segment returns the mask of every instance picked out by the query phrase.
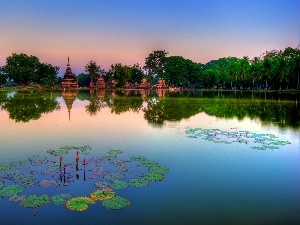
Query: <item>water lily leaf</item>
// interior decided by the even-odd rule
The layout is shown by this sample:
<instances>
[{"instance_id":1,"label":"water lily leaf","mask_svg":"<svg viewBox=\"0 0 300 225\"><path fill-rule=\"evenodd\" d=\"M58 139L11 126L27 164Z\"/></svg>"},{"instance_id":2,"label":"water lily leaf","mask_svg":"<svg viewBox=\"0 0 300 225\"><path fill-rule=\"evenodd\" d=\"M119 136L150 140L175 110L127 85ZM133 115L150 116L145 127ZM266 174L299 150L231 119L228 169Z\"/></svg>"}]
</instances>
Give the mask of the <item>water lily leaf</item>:
<instances>
[{"instance_id":1,"label":"water lily leaf","mask_svg":"<svg viewBox=\"0 0 300 225\"><path fill-rule=\"evenodd\" d=\"M6 186L1 189L0 190L0 197L8 197L19 194L20 193L24 191L25 189L24 187L17 185L9 185L11 186Z\"/></svg>"},{"instance_id":2,"label":"water lily leaf","mask_svg":"<svg viewBox=\"0 0 300 225\"><path fill-rule=\"evenodd\" d=\"M134 161L141 161L139 162L144 161L145 161L148 159L144 156L131 156L130 159Z\"/></svg>"},{"instance_id":3,"label":"water lily leaf","mask_svg":"<svg viewBox=\"0 0 300 225\"><path fill-rule=\"evenodd\" d=\"M53 180L43 180L39 182L38 181L38 185L42 187L49 187L56 184L57 183Z\"/></svg>"},{"instance_id":4,"label":"water lily leaf","mask_svg":"<svg viewBox=\"0 0 300 225\"><path fill-rule=\"evenodd\" d=\"M66 203L66 207L71 210L79 211L83 211L87 209L89 204L93 204L95 203L91 198L85 197L77 197L75 198L69 199Z\"/></svg>"},{"instance_id":5,"label":"water lily leaf","mask_svg":"<svg viewBox=\"0 0 300 225\"><path fill-rule=\"evenodd\" d=\"M113 189L126 189L128 187L128 183L127 183L123 181L114 181L111 186Z\"/></svg>"},{"instance_id":6,"label":"water lily leaf","mask_svg":"<svg viewBox=\"0 0 300 225\"><path fill-rule=\"evenodd\" d=\"M0 182L0 188L1 190L4 186L4 183L2 182Z\"/></svg>"},{"instance_id":7,"label":"water lily leaf","mask_svg":"<svg viewBox=\"0 0 300 225\"><path fill-rule=\"evenodd\" d=\"M61 149L57 150L49 150L46 152L54 156L60 156L68 153L68 150L66 149Z\"/></svg>"},{"instance_id":8,"label":"water lily leaf","mask_svg":"<svg viewBox=\"0 0 300 225\"><path fill-rule=\"evenodd\" d=\"M85 146L77 148L79 149L77 150L81 151L82 154L87 155L92 148L88 145Z\"/></svg>"},{"instance_id":9,"label":"water lily leaf","mask_svg":"<svg viewBox=\"0 0 300 225\"><path fill-rule=\"evenodd\" d=\"M265 150L267 148L258 146L254 146L250 148L253 148L251 149L261 150Z\"/></svg>"},{"instance_id":10,"label":"water lily leaf","mask_svg":"<svg viewBox=\"0 0 300 225\"><path fill-rule=\"evenodd\" d=\"M44 194L44 195L39 196L35 195L30 195L24 198L21 202L21 206L28 208L35 208L40 207L44 205L49 202L50 202L50 198L49 196Z\"/></svg>"},{"instance_id":11,"label":"water lily leaf","mask_svg":"<svg viewBox=\"0 0 300 225\"><path fill-rule=\"evenodd\" d=\"M53 176L59 173L59 170L54 168L51 168L49 169L44 170L41 172L42 173L40 174Z\"/></svg>"},{"instance_id":12,"label":"water lily leaf","mask_svg":"<svg viewBox=\"0 0 300 225\"><path fill-rule=\"evenodd\" d=\"M29 164L29 160L17 160L19 161L15 161L11 163L12 167L19 167L24 166L28 164Z\"/></svg>"},{"instance_id":13,"label":"water lily leaf","mask_svg":"<svg viewBox=\"0 0 300 225\"><path fill-rule=\"evenodd\" d=\"M35 178L35 176L31 174L19 174L17 175L16 175L12 178L14 182L19 183L17 182L25 183L32 182Z\"/></svg>"},{"instance_id":14,"label":"water lily leaf","mask_svg":"<svg viewBox=\"0 0 300 225\"><path fill-rule=\"evenodd\" d=\"M46 157L41 156L37 155L36 155L34 156L33 156L28 159L31 165L35 166L39 166L43 164L46 164L48 162L46 158Z\"/></svg>"},{"instance_id":15,"label":"water lily leaf","mask_svg":"<svg viewBox=\"0 0 300 225\"><path fill-rule=\"evenodd\" d=\"M58 194L60 195L56 195L51 198L51 203L55 205L63 205L67 202L66 201L72 198L72 195L70 194Z\"/></svg>"},{"instance_id":16,"label":"water lily leaf","mask_svg":"<svg viewBox=\"0 0 300 225\"><path fill-rule=\"evenodd\" d=\"M99 201L110 199L114 197L115 197L115 193L111 191L104 191L100 190L96 190L90 194L92 195L90 196L93 201L99 200Z\"/></svg>"},{"instance_id":17,"label":"water lily leaf","mask_svg":"<svg viewBox=\"0 0 300 225\"><path fill-rule=\"evenodd\" d=\"M109 154L116 155L121 154L124 152L120 150L110 150L106 152Z\"/></svg>"},{"instance_id":18,"label":"water lily leaf","mask_svg":"<svg viewBox=\"0 0 300 225\"><path fill-rule=\"evenodd\" d=\"M119 169L123 172L127 172L128 170L128 169L125 165L121 164L120 164L116 167Z\"/></svg>"},{"instance_id":19,"label":"water lily leaf","mask_svg":"<svg viewBox=\"0 0 300 225\"><path fill-rule=\"evenodd\" d=\"M141 163L142 165L147 167L156 166L158 165L158 163L154 161L146 160L145 161L141 161Z\"/></svg>"},{"instance_id":20,"label":"water lily leaf","mask_svg":"<svg viewBox=\"0 0 300 225\"><path fill-rule=\"evenodd\" d=\"M148 173L144 175L144 178L150 181L160 181L164 179L164 176L161 174L152 173Z\"/></svg>"},{"instance_id":21,"label":"water lily leaf","mask_svg":"<svg viewBox=\"0 0 300 225\"><path fill-rule=\"evenodd\" d=\"M169 170L168 168L160 166L153 166L149 168L149 171L150 173L163 174L167 173Z\"/></svg>"},{"instance_id":22,"label":"water lily leaf","mask_svg":"<svg viewBox=\"0 0 300 225\"><path fill-rule=\"evenodd\" d=\"M129 180L129 184L135 187L143 187L147 186L149 182L148 181L148 180L140 178L134 178Z\"/></svg>"},{"instance_id":23,"label":"water lily leaf","mask_svg":"<svg viewBox=\"0 0 300 225\"><path fill-rule=\"evenodd\" d=\"M21 201L27 196L23 195L14 195L10 197L9 200L10 201Z\"/></svg>"},{"instance_id":24,"label":"water lily leaf","mask_svg":"<svg viewBox=\"0 0 300 225\"><path fill-rule=\"evenodd\" d=\"M125 178L124 174L119 173L115 173L114 172L110 173L104 176L105 179L111 181L121 180Z\"/></svg>"},{"instance_id":25,"label":"water lily leaf","mask_svg":"<svg viewBox=\"0 0 300 225\"><path fill-rule=\"evenodd\" d=\"M8 170L12 168L12 165L10 164L4 164L0 165L0 171L4 170Z\"/></svg>"},{"instance_id":26,"label":"water lily leaf","mask_svg":"<svg viewBox=\"0 0 300 225\"><path fill-rule=\"evenodd\" d=\"M94 185L99 188L104 188L108 186L109 184L107 182L103 182L99 181L100 182L96 182Z\"/></svg>"},{"instance_id":27,"label":"water lily leaf","mask_svg":"<svg viewBox=\"0 0 300 225\"><path fill-rule=\"evenodd\" d=\"M102 202L103 206L109 209L116 210L118 210L126 207L130 205L130 203L126 198L118 196L115 197L109 200L103 200Z\"/></svg>"}]
</instances>

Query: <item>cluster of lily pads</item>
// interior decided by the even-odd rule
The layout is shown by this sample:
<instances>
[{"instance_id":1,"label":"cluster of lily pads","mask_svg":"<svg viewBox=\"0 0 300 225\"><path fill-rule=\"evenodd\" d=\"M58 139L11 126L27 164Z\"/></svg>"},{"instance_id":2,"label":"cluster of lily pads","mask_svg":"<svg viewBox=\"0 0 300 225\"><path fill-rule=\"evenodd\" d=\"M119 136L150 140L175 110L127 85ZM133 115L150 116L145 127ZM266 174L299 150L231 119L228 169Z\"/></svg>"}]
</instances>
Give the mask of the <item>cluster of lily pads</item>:
<instances>
[{"instance_id":1,"label":"cluster of lily pads","mask_svg":"<svg viewBox=\"0 0 300 225\"><path fill-rule=\"evenodd\" d=\"M90 146L77 147L75 146L64 146L57 150L49 150L47 156L36 155L24 160L20 160L5 164L0 165L0 201L5 198L9 198L10 201L20 201L20 205L27 208L37 208L49 203L56 205L65 205L69 210L83 211L87 209L89 205L100 201L105 208L114 210L121 209L130 205L130 201L125 198L116 194L116 191L128 188L139 188L147 186L151 182L162 181L169 169L160 165L156 162L148 159L144 156L130 156L126 160L123 156L121 150L109 150L101 157L88 158L89 151L92 150ZM78 184L89 192L92 186L94 190L86 196L75 196ZM35 187L40 187L39 192L34 194ZM66 190L71 190L71 193L66 193ZM74 185L74 189L70 188Z\"/></svg>"},{"instance_id":2,"label":"cluster of lily pads","mask_svg":"<svg viewBox=\"0 0 300 225\"><path fill-rule=\"evenodd\" d=\"M232 144L233 143L242 143L252 145L251 148L258 150L275 149L279 149L279 147L284 145L291 144L289 141L278 140L278 137L272 134L268 134L258 133L247 131L224 131L217 129L192 128L188 128L185 132L188 138L201 138L204 140L210 141L216 143Z\"/></svg>"}]
</instances>

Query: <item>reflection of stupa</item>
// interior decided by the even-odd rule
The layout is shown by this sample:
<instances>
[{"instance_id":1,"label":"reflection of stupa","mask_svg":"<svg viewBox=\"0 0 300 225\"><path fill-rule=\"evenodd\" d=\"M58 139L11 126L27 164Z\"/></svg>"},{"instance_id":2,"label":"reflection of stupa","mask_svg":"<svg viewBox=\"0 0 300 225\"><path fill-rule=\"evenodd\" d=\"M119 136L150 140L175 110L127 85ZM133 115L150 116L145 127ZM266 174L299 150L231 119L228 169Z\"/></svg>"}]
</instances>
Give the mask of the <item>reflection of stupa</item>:
<instances>
[{"instance_id":1,"label":"reflection of stupa","mask_svg":"<svg viewBox=\"0 0 300 225\"><path fill-rule=\"evenodd\" d=\"M69 56L68 58L68 62L66 70L66 72L62 81L62 88L67 89L75 89L78 87L77 80L76 82L75 77L71 70L71 68L69 62Z\"/></svg>"},{"instance_id":2,"label":"reflection of stupa","mask_svg":"<svg viewBox=\"0 0 300 225\"><path fill-rule=\"evenodd\" d=\"M68 110L69 118L69 122L70 120L70 116L73 103L75 100L78 93L78 90L76 89L67 89L62 91L62 96L65 102L66 106Z\"/></svg>"}]
</instances>

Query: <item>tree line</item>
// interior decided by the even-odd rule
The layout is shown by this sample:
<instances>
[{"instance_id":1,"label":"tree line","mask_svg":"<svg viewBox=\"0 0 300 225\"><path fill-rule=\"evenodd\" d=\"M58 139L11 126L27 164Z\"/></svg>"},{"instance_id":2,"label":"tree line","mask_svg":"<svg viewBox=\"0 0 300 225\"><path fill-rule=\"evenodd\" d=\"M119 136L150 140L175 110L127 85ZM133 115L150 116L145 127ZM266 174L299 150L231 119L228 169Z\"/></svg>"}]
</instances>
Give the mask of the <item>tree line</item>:
<instances>
[{"instance_id":1,"label":"tree line","mask_svg":"<svg viewBox=\"0 0 300 225\"><path fill-rule=\"evenodd\" d=\"M300 89L300 49L289 47L283 50L276 50L268 51L252 59L246 56L242 58L232 57L225 57L214 60L204 64L194 62L181 56L168 56L169 53L164 50L160 50L152 51L145 59L145 66L141 67L139 64L129 65L123 65L119 63L114 64L106 71L99 66L96 62L92 60L85 65L85 73L81 73L75 76L80 87L84 86L89 87L91 82L96 83L98 78L102 76L108 85L112 84L119 88L130 87L136 88L143 78L145 78L149 87L154 86L160 78L164 79L168 87L195 88L211 88L234 89L271 89L275 90L288 89ZM6 65L0 68L0 84L8 84L12 82L19 85L28 85L33 83L47 87L51 87L56 85L60 85L62 78L58 76L59 67L46 63L41 63L36 56L30 56L22 53L20 54L13 54L6 59Z\"/></svg>"}]
</instances>

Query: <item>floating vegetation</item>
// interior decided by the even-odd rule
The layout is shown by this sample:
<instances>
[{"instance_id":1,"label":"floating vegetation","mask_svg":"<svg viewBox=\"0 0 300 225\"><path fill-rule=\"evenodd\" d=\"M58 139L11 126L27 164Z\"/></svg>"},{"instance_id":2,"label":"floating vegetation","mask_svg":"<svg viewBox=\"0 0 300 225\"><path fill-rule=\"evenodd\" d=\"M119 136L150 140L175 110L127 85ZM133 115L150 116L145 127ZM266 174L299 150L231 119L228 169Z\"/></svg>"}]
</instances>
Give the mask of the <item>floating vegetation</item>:
<instances>
[{"instance_id":1,"label":"floating vegetation","mask_svg":"<svg viewBox=\"0 0 300 225\"><path fill-rule=\"evenodd\" d=\"M91 198L83 197L77 197L75 198L69 199L66 203L66 207L71 210L79 211L83 211L87 209L89 204L93 204L95 203Z\"/></svg>"},{"instance_id":2,"label":"floating vegetation","mask_svg":"<svg viewBox=\"0 0 300 225\"><path fill-rule=\"evenodd\" d=\"M55 205L63 205L67 202L66 201L72 198L72 195L70 194L58 194L60 195L56 195L51 198L51 203Z\"/></svg>"},{"instance_id":3,"label":"floating vegetation","mask_svg":"<svg viewBox=\"0 0 300 225\"><path fill-rule=\"evenodd\" d=\"M109 186L110 185L106 182L104 182L98 181L100 182L96 182L94 185L99 188L104 188Z\"/></svg>"},{"instance_id":4,"label":"floating vegetation","mask_svg":"<svg viewBox=\"0 0 300 225\"><path fill-rule=\"evenodd\" d=\"M27 196L23 195L12 195L9 199L9 201L21 201Z\"/></svg>"},{"instance_id":5,"label":"floating vegetation","mask_svg":"<svg viewBox=\"0 0 300 225\"><path fill-rule=\"evenodd\" d=\"M218 129L212 129L194 128L190 128L185 131L187 137L192 138L201 138L204 140L211 141L215 143L223 143L228 144L237 143L250 145L252 149L258 150L275 149L279 149L279 147L272 147L272 145L283 146L291 143L287 141L277 140L278 137L272 134L263 134L247 131L222 131ZM262 146L258 146L259 143Z\"/></svg>"},{"instance_id":6,"label":"floating vegetation","mask_svg":"<svg viewBox=\"0 0 300 225\"><path fill-rule=\"evenodd\" d=\"M107 209L122 209L130 204L128 200L122 197L117 196L116 191L127 188L146 187L152 181L162 181L169 169L158 164L158 162L152 161L143 156L132 156L127 158L122 155L123 151L116 149L108 150L105 154L98 157L87 157L91 147L87 145L82 147L70 146L66 146L62 147L57 150L48 150L46 156L42 155L35 155L24 160L18 160L0 165L0 201L8 197L10 201L20 201L22 207L33 208L40 207L49 202L55 205L65 205L69 210L82 211L87 209L89 204L92 204L100 200ZM84 197L74 196L74 193L68 193L68 190L74 190L87 191L90 197ZM26 197L20 193L26 190L26 193L36 193ZM94 185L98 189L89 194L90 190ZM17 185L10 185L15 182ZM77 185L82 185L79 189ZM64 194L60 194L63 189Z\"/></svg>"},{"instance_id":7,"label":"floating vegetation","mask_svg":"<svg viewBox=\"0 0 300 225\"><path fill-rule=\"evenodd\" d=\"M168 172L169 170L168 168L160 166L153 166L149 168L149 172L151 173L160 174L164 174Z\"/></svg>"},{"instance_id":8,"label":"floating vegetation","mask_svg":"<svg viewBox=\"0 0 300 225\"><path fill-rule=\"evenodd\" d=\"M9 197L15 195L16 195L24 191L25 189L24 187L17 185L12 185L8 186L4 186L4 187L0 189L0 197Z\"/></svg>"},{"instance_id":9,"label":"floating vegetation","mask_svg":"<svg viewBox=\"0 0 300 225\"><path fill-rule=\"evenodd\" d=\"M39 182L38 181L38 185L42 187L49 187L56 184L57 183L53 180L43 180Z\"/></svg>"},{"instance_id":10,"label":"floating vegetation","mask_svg":"<svg viewBox=\"0 0 300 225\"><path fill-rule=\"evenodd\" d=\"M134 178L130 180L129 179L129 184L133 186L134 187L144 187L148 185L149 181L145 179L139 178Z\"/></svg>"},{"instance_id":11,"label":"floating vegetation","mask_svg":"<svg viewBox=\"0 0 300 225\"><path fill-rule=\"evenodd\" d=\"M130 203L126 198L118 196L115 197L109 200L106 200L102 201L103 206L109 209L116 210L118 210L126 207L130 205Z\"/></svg>"},{"instance_id":12,"label":"floating vegetation","mask_svg":"<svg viewBox=\"0 0 300 225\"><path fill-rule=\"evenodd\" d=\"M104 176L105 179L113 182L114 181L121 180L125 178L125 175L124 174L112 172L113 173L110 173Z\"/></svg>"},{"instance_id":13,"label":"floating vegetation","mask_svg":"<svg viewBox=\"0 0 300 225\"><path fill-rule=\"evenodd\" d=\"M0 171L3 170L8 170L12 168L12 165L10 164L4 164L0 165Z\"/></svg>"},{"instance_id":14,"label":"floating vegetation","mask_svg":"<svg viewBox=\"0 0 300 225\"><path fill-rule=\"evenodd\" d=\"M44 205L50 201L50 197L48 195L44 194L40 196L34 195L30 195L24 198L21 202L21 206L28 208L36 208L40 207Z\"/></svg>"},{"instance_id":15,"label":"floating vegetation","mask_svg":"<svg viewBox=\"0 0 300 225\"><path fill-rule=\"evenodd\" d=\"M161 174L152 173L148 173L144 175L144 177L146 180L153 181L160 181L164 179L164 176Z\"/></svg>"},{"instance_id":16,"label":"floating vegetation","mask_svg":"<svg viewBox=\"0 0 300 225\"><path fill-rule=\"evenodd\" d=\"M114 181L111 186L113 189L126 189L128 187L128 183L127 183L123 181Z\"/></svg>"},{"instance_id":17,"label":"floating vegetation","mask_svg":"<svg viewBox=\"0 0 300 225\"><path fill-rule=\"evenodd\" d=\"M96 191L92 192L90 196L92 200L96 201L97 200L101 201L103 200L107 200L112 198L116 196L116 194L114 192L110 191L94 190Z\"/></svg>"}]
</instances>

